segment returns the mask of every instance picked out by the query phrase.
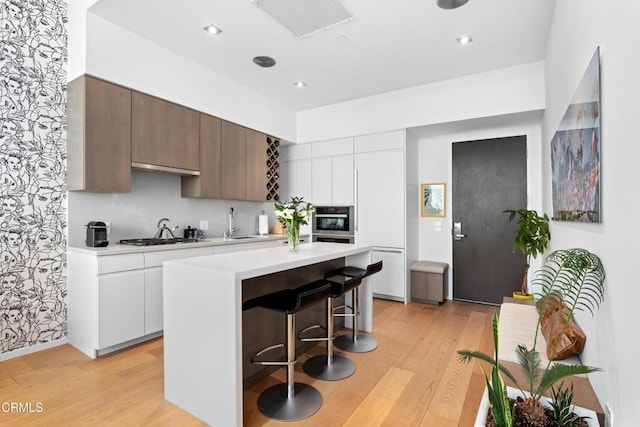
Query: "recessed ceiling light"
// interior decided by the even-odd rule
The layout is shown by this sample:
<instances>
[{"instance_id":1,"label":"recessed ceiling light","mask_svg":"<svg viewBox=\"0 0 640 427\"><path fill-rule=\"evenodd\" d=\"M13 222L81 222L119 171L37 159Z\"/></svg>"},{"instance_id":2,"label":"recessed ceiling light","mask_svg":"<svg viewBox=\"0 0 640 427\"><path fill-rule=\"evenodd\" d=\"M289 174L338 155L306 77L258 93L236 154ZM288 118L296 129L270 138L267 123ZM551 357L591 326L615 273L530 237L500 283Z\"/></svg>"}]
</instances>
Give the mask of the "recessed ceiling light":
<instances>
[{"instance_id":1,"label":"recessed ceiling light","mask_svg":"<svg viewBox=\"0 0 640 427\"><path fill-rule=\"evenodd\" d=\"M293 83L295 84L294 85L298 88L302 88L306 86L307 84L305 82L301 81L297 81Z\"/></svg>"},{"instance_id":2,"label":"recessed ceiling light","mask_svg":"<svg viewBox=\"0 0 640 427\"><path fill-rule=\"evenodd\" d=\"M212 34L219 34L223 31L221 29L215 26L210 24L210 25L205 26L203 29L208 32Z\"/></svg>"},{"instance_id":3,"label":"recessed ceiling light","mask_svg":"<svg viewBox=\"0 0 640 427\"><path fill-rule=\"evenodd\" d=\"M258 65L262 67L267 68L274 66L276 62L273 58L266 56L257 56L253 58L253 62Z\"/></svg>"},{"instance_id":4,"label":"recessed ceiling light","mask_svg":"<svg viewBox=\"0 0 640 427\"><path fill-rule=\"evenodd\" d=\"M466 4L468 0L437 0L437 4L440 8L445 9L453 9L457 8Z\"/></svg>"},{"instance_id":5,"label":"recessed ceiling light","mask_svg":"<svg viewBox=\"0 0 640 427\"><path fill-rule=\"evenodd\" d=\"M458 38L457 37L457 42L461 45L466 45L472 42L473 40L471 36L469 35L463 35Z\"/></svg>"}]
</instances>

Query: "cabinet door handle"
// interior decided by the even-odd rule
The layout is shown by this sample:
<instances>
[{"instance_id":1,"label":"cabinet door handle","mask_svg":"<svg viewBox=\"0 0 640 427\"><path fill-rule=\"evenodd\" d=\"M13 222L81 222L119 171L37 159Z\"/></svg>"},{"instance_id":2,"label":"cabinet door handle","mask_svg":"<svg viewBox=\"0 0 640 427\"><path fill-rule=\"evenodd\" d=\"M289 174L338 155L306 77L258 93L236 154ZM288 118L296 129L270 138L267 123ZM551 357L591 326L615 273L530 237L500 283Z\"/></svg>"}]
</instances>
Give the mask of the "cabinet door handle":
<instances>
[{"instance_id":1,"label":"cabinet door handle","mask_svg":"<svg viewBox=\"0 0 640 427\"><path fill-rule=\"evenodd\" d=\"M372 249L372 252L377 252L390 253L394 253L400 254L404 253L400 250L382 249Z\"/></svg>"},{"instance_id":2,"label":"cabinet door handle","mask_svg":"<svg viewBox=\"0 0 640 427\"><path fill-rule=\"evenodd\" d=\"M358 198L358 171L356 168L354 171L354 213L355 221L354 228L355 226L355 231L358 231L358 219L359 215Z\"/></svg>"}]
</instances>

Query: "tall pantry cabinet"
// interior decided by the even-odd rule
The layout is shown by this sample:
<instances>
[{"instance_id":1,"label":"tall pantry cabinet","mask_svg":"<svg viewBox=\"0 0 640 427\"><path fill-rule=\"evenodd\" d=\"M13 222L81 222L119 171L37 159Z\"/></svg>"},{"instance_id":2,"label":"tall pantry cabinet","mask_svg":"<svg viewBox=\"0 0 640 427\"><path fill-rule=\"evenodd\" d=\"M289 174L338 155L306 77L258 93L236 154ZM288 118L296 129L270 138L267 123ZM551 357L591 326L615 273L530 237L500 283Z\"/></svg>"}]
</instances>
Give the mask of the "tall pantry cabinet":
<instances>
[{"instance_id":1,"label":"tall pantry cabinet","mask_svg":"<svg viewBox=\"0 0 640 427\"><path fill-rule=\"evenodd\" d=\"M407 273L409 261L414 255L413 245L407 246L407 174L414 175L413 170L417 165L417 155L407 155L407 150L414 149L406 146L406 138L404 130L360 136L354 138L355 192L355 204L356 226L355 239L357 243L372 245L372 262L383 261L383 271L371 277L373 294L377 297L401 301L407 303L410 298Z\"/></svg>"}]
</instances>

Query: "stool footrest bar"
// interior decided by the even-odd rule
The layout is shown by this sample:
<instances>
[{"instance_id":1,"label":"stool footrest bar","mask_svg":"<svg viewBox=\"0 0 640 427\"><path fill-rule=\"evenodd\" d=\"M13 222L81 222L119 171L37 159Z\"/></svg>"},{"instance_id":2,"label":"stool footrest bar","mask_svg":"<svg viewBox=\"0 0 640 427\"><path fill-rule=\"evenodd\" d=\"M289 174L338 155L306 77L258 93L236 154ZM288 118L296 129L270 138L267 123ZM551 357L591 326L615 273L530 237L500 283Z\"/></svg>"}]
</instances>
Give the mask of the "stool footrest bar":
<instances>
[{"instance_id":1,"label":"stool footrest bar","mask_svg":"<svg viewBox=\"0 0 640 427\"><path fill-rule=\"evenodd\" d=\"M333 337L322 336L318 337L303 337L304 334L310 331L315 329L319 329L326 333L327 329L322 325L316 324L317 325L312 325L300 331L297 337L299 341L306 342L311 342L328 341L329 339L333 339Z\"/></svg>"},{"instance_id":2,"label":"stool footrest bar","mask_svg":"<svg viewBox=\"0 0 640 427\"><path fill-rule=\"evenodd\" d=\"M280 344L276 344L265 348L254 354L251 358L251 363L253 364L269 366L287 366L292 365L296 363L297 359L291 361L283 360L278 361L270 360L259 360L258 358L264 354L270 351L286 347L281 342Z\"/></svg>"}]
</instances>

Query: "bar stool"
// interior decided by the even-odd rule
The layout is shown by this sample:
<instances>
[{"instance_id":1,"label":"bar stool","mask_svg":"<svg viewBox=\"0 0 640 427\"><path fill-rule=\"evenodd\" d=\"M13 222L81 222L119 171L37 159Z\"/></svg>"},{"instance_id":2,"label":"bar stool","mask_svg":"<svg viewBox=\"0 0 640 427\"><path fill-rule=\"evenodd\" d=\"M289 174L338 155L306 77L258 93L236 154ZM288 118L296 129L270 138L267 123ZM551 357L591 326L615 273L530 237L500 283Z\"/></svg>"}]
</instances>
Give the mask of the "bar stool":
<instances>
[{"instance_id":1,"label":"bar stool","mask_svg":"<svg viewBox=\"0 0 640 427\"><path fill-rule=\"evenodd\" d=\"M359 300L358 291L358 287L363 279L381 271L384 263L380 261L369 265L365 269L349 266L336 270L331 271L325 274L325 279L334 283L344 283L346 287L350 287L349 282L355 280L360 281L351 289L352 307L346 305L337 307L333 310L344 308L350 308L351 312L334 314L334 316L341 317L353 317L353 327L351 336L347 335L342 335L336 338L334 342L336 347L345 351L358 353L369 352L377 348L378 344L374 338L368 335L358 334Z\"/></svg>"},{"instance_id":2,"label":"bar stool","mask_svg":"<svg viewBox=\"0 0 640 427\"><path fill-rule=\"evenodd\" d=\"M307 360L303 365L303 370L311 377L327 381L340 380L351 376L355 371L355 366L354 362L347 358L339 355L334 355L334 312L333 301L360 284L361 279L354 279L347 282L332 282L332 292L327 301L326 314L327 312L326 329L320 325L313 325L301 331L298 337L302 342L327 341L327 347L326 354L312 357ZM314 329L322 329L326 331L326 336L322 337L307 338L303 338L304 333Z\"/></svg>"},{"instance_id":3,"label":"bar stool","mask_svg":"<svg viewBox=\"0 0 640 427\"><path fill-rule=\"evenodd\" d=\"M282 421L294 421L306 418L314 414L322 404L322 398L320 392L315 388L307 384L294 382L294 366L297 360L295 350L295 313L328 298L331 294L332 284L324 280L318 280L293 289L285 289L251 299L243 304L243 310L259 307L280 312L286 314L286 344L276 344L268 347L256 353L251 359L251 363L272 366L286 366L286 383L277 384L263 391L258 399L258 408L265 416ZM286 349L286 361L259 360L259 357L269 351L282 347Z\"/></svg>"}]
</instances>

